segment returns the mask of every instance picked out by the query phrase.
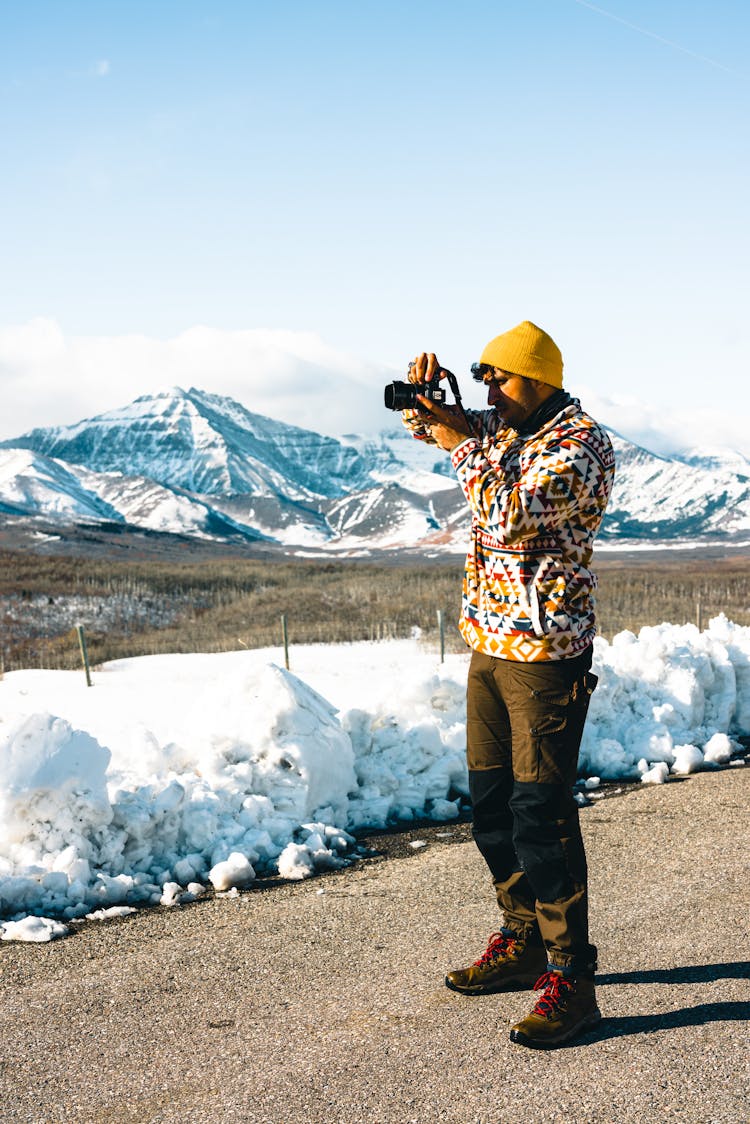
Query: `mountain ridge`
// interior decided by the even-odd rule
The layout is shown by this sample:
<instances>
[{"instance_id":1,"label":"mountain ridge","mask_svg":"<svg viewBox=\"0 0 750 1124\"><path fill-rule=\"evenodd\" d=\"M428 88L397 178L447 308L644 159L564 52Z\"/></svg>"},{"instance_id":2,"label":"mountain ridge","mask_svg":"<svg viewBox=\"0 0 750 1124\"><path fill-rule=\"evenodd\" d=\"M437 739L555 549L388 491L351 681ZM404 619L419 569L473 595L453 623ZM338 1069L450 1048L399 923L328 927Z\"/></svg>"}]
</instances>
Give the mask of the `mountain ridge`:
<instances>
[{"instance_id":1,"label":"mountain ridge","mask_svg":"<svg viewBox=\"0 0 750 1124\"><path fill-rule=\"evenodd\" d=\"M437 448L413 441L405 430L384 431L376 436L329 437L252 412L234 399L192 388L174 387L69 426L39 428L0 443L0 514L5 521L43 519L49 522L107 523L208 540L274 544L293 552L311 551L358 554L423 548L437 555L464 552L469 513L447 457ZM614 490L599 540L604 544L641 545L668 544L716 537L727 540L750 531L750 464L739 454L721 449L689 450L683 455L655 454L611 430L618 466Z\"/></svg>"}]
</instances>

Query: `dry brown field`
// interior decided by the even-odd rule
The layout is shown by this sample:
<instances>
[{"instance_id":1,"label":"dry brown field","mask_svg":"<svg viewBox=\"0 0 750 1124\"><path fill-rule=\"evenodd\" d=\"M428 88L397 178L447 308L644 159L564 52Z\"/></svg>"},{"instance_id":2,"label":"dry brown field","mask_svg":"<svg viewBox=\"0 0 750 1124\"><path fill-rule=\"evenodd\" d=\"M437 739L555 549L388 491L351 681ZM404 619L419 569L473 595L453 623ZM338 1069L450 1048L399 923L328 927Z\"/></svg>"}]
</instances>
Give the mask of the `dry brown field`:
<instances>
[{"instance_id":1,"label":"dry brown field","mask_svg":"<svg viewBox=\"0 0 750 1124\"><path fill-rule=\"evenodd\" d=\"M378 564L343 561L259 561L233 558L174 563L161 561L122 562L0 551L0 672L25 667L74 668L81 662L75 625L84 624L92 665L118 658L163 652L205 652L280 645L280 615L287 615L289 644L404 638L419 629L424 643L438 645L437 609L444 612L447 651L460 651L464 647L455 627L460 601L462 562ZM619 631L667 622L705 624L721 612L737 623L750 626L750 555L736 553L710 559L686 551L657 555L597 559L599 633L609 638Z\"/></svg>"}]
</instances>

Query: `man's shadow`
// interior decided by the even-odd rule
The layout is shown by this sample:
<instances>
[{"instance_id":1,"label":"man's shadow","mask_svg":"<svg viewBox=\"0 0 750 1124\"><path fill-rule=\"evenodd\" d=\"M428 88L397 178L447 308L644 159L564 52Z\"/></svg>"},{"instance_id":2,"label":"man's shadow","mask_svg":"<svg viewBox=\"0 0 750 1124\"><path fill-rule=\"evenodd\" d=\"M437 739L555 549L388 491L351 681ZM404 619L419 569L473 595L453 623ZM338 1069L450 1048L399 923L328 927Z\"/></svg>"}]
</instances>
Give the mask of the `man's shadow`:
<instances>
[{"instance_id":1,"label":"man's shadow","mask_svg":"<svg viewBox=\"0 0 750 1124\"><path fill-rule=\"evenodd\" d=\"M658 1031L703 1025L714 1022L734 1022L750 1020L750 1002L729 1001L702 1004L657 1014L641 1014L603 1018L601 1023L568 1045L572 1046L587 1044L627 1035L653 1033ZM666 984L709 983L721 979L750 979L750 961L699 965L618 973L603 973L596 977L597 985L662 983Z\"/></svg>"},{"instance_id":2,"label":"man's shadow","mask_svg":"<svg viewBox=\"0 0 750 1124\"><path fill-rule=\"evenodd\" d=\"M672 984L707 983L722 979L750 979L750 961L698 965L618 973L596 973L596 983L601 985L614 984L640 984L657 983Z\"/></svg>"}]
</instances>

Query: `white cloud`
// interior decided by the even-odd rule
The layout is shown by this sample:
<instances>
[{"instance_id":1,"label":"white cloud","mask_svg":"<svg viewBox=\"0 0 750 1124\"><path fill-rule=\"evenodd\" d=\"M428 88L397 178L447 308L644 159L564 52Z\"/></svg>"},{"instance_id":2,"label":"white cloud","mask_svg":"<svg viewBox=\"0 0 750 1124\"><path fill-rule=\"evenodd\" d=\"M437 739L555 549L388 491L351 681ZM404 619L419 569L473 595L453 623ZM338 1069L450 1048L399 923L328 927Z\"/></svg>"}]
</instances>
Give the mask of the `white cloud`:
<instances>
[{"instance_id":1,"label":"white cloud","mask_svg":"<svg viewBox=\"0 0 750 1124\"><path fill-rule=\"evenodd\" d=\"M634 396L621 395L605 396L582 386L571 389L589 413L624 436L651 451L666 455L696 447L733 449L750 458L750 436L743 411L726 412L711 405L709 400L691 401L678 399L671 402L646 402Z\"/></svg>"},{"instance_id":2,"label":"white cloud","mask_svg":"<svg viewBox=\"0 0 750 1124\"><path fill-rule=\"evenodd\" d=\"M70 423L125 404L137 397L173 386L194 387L235 398L252 411L332 435L352 431L375 432L388 424L388 415L383 406L383 386L395 373L330 347L316 333L266 330L222 331L198 325L166 341L144 336L66 336L55 320L37 319L22 325L0 327L0 389L3 405L0 439L15 437L35 426Z\"/></svg>"},{"instance_id":3,"label":"white cloud","mask_svg":"<svg viewBox=\"0 0 750 1124\"><path fill-rule=\"evenodd\" d=\"M100 59L95 62L92 68L92 73L97 77L104 77L108 76L111 70L111 65L109 60L105 59Z\"/></svg>"}]
</instances>

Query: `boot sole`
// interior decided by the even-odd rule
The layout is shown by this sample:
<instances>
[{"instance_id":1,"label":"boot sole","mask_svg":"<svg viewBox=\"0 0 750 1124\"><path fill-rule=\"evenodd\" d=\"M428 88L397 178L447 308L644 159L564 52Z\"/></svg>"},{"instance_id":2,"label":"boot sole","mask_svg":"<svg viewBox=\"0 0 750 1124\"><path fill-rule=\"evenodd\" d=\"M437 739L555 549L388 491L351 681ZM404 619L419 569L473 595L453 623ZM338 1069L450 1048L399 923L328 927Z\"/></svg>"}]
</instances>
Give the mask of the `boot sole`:
<instances>
[{"instance_id":1,"label":"boot sole","mask_svg":"<svg viewBox=\"0 0 750 1124\"><path fill-rule=\"evenodd\" d=\"M532 987L539 977L540 972L536 972L526 977L515 977L514 979L492 985L461 986L453 982L446 976L444 981L446 987L460 994L472 996L527 990Z\"/></svg>"},{"instance_id":2,"label":"boot sole","mask_svg":"<svg viewBox=\"0 0 750 1124\"><path fill-rule=\"evenodd\" d=\"M533 1049L552 1049L567 1042L584 1031L598 1024L602 1018L600 1010L597 1008L582 1019L577 1025L566 1032L553 1038L541 1039L530 1038L523 1033L512 1029L509 1036L510 1041Z\"/></svg>"}]
</instances>

